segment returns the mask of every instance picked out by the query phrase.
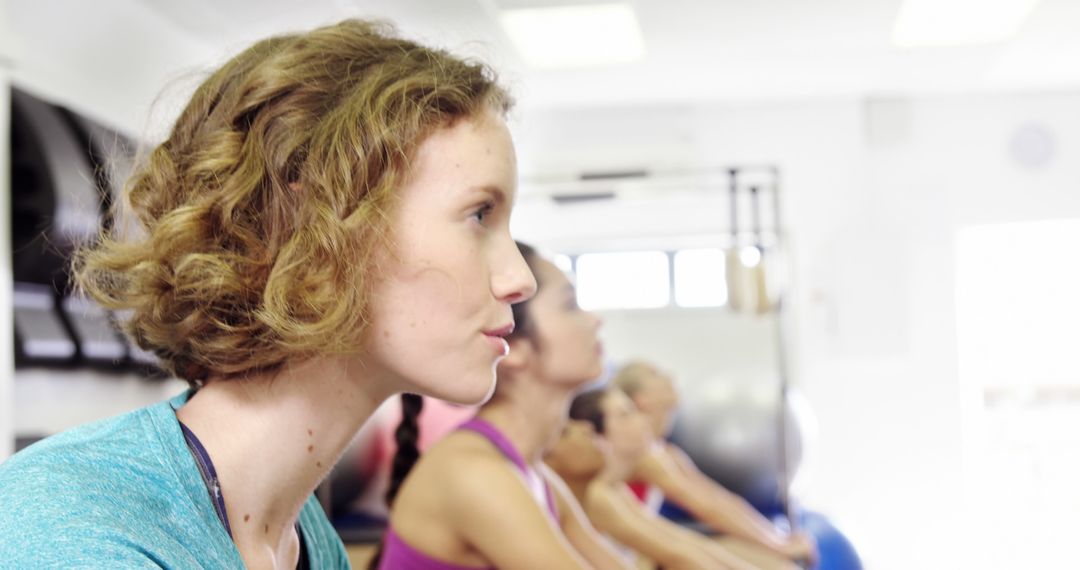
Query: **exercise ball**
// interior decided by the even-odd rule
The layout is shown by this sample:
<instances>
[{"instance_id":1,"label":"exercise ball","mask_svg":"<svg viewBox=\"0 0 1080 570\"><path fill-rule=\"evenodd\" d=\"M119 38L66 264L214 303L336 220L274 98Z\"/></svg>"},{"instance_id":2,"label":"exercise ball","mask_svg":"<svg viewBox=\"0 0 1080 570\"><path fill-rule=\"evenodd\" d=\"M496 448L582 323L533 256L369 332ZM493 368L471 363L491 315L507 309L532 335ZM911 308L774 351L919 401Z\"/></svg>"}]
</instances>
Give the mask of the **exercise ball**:
<instances>
[{"instance_id":1,"label":"exercise ball","mask_svg":"<svg viewBox=\"0 0 1080 570\"><path fill-rule=\"evenodd\" d=\"M815 570L862 570L863 565L854 546L848 538L823 514L808 510L801 510L796 516L798 530L807 533L813 537L817 545L819 559ZM776 516L773 521L779 526L787 528L787 521L781 516Z\"/></svg>"},{"instance_id":2,"label":"exercise ball","mask_svg":"<svg viewBox=\"0 0 1080 570\"><path fill-rule=\"evenodd\" d=\"M795 390L789 389L784 414L786 430L786 462L781 460L780 417L780 389L777 381L757 381L722 378L697 383L684 388L672 441L687 453L703 472L729 490L742 496L764 513L783 511L781 486L790 487L803 456L803 424L808 422L808 408Z\"/></svg>"}]
</instances>

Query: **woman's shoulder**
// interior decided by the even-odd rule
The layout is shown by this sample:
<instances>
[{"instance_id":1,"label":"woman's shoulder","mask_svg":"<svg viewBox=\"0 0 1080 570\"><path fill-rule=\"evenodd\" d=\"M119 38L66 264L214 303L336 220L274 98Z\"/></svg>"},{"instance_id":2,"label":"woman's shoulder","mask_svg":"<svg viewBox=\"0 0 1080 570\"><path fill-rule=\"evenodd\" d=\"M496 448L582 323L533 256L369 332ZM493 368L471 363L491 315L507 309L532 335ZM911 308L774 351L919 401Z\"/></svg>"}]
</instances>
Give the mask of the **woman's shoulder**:
<instances>
[{"instance_id":1,"label":"woman's shoulder","mask_svg":"<svg viewBox=\"0 0 1080 570\"><path fill-rule=\"evenodd\" d=\"M502 469L506 461L502 453L487 439L478 433L466 430L455 430L434 444L422 454L414 470L417 476L422 476L427 473L440 478L446 484L455 484L458 478L454 474L475 472L493 468Z\"/></svg>"},{"instance_id":2,"label":"woman's shoulder","mask_svg":"<svg viewBox=\"0 0 1080 570\"><path fill-rule=\"evenodd\" d=\"M454 505L444 505L454 510L462 505L482 503L490 497L505 496L506 487L522 487L521 477L515 468L492 442L478 433L466 430L457 430L440 440L423 453L407 479L406 486L425 490L424 494L437 493L438 497L428 497L439 502L451 501ZM402 495L411 490L403 487Z\"/></svg>"},{"instance_id":3,"label":"woman's shoulder","mask_svg":"<svg viewBox=\"0 0 1080 570\"><path fill-rule=\"evenodd\" d=\"M161 527L161 536L176 532L163 527L198 518L183 482L171 461L169 450L153 416L167 412L150 406L130 413L74 428L43 440L18 453L0 465L0 529L0 544L45 544L60 537L79 546L132 543L136 538L154 542L160 538L154 530Z\"/></svg>"},{"instance_id":4,"label":"woman's shoulder","mask_svg":"<svg viewBox=\"0 0 1080 570\"><path fill-rule=\"evenodd\" d=\"M391 524L402 539L417 548L437 542L460 544L463 529L486 525L487 514L500 509L514 509L514 486L522 487L520 478L499 451L479 434L459 430L447 435L424 452L407 477L394 503L391 516ZM524 500L529 501L529 494L523 493Z\"/></svg>"},{"instance_id":5,"label":"woman's shoulder","mask_svg":"<svg viewBox=\"0 0 1080 570\"><path fill-rule=\"evenodd\" d=\"M150 408L143 408L125 414L74 427L39 441L14 455L0 465L0 489L12 489L8 485L53 483L59 480L96 478L111 471L110 466L139 455L152 439L152 421L150 417Z\"/></svg>"},{"instance_id":6,"label":"woman's shoulder","mask_svg":"<svg viewBox=\"0 0 1080 570\"><path fill-rule=\"evenodd\" d=\"M155 410L153 406L75 428L48 438L18 453L0 466L0 555L0 559L21 561L21 566L145 567L166 559L176 568L200 564L190 545L199 545L200 556L224 567L234 566L230 553L217 534L228 536L206 523L174 461L182 443L170 445L166 437L173 435L160 425L172 408Z\"/></svg>"}]
</instances>

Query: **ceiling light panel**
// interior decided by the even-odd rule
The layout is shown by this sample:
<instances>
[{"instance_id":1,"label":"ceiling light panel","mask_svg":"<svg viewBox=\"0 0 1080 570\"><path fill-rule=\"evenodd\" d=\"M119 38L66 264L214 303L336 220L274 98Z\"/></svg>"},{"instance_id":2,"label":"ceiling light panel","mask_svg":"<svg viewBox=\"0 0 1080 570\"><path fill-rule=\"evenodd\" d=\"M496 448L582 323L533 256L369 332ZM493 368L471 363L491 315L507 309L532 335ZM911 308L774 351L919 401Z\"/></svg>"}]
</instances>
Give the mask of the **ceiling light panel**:
<instances>
[{"instance_id":1,"label":"ceiling light panel","mask_svg":"<svg viewBox=\"0 0 1080 570\"><path fill-rule=\"evenodd\" d=\"M1003 42L1014 37L1040 0L905 0L898 13L893 32L893 45L904 48L921 47L960 46Z\"/></svg>"},{"instance_id":2,"label":"ceiling light panel","mask_svg":"<svg viewBox=\"0 0 1080 570\"><path fill-rule=\"evenodd\" d=\"M602 4L564 5L540 8L507 9L500 12L500 22L521 55L528 64L540 68L561 68L594 66L633 62L641 59L645 52L644 42L635 12L627 3L606 3Z\"/></svg>"}]
</instances>

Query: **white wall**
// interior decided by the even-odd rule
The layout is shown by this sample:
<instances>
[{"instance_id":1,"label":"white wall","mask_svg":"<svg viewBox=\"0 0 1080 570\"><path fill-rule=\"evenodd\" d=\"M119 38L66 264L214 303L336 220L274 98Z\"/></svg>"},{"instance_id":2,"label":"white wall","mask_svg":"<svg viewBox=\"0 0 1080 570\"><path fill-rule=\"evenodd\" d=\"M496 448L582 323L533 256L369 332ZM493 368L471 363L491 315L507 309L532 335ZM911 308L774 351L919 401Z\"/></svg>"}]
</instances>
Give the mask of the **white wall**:
<instances>
[{"instance_id":1,"label":"white wall","mask_svg":"<svg viewBox=\"0 0 1080 570\"><path fill-rule=\"evenodd\" d=\"M723 308L697 309L670 307L662 309L630 311L599 311L603 319L602 334L606 357L615 363L622 363L635 358L661 363L683 385L735 377L763 381L776 381L774 319L735 315Z\"/></svg>"},{"instance_id":2,"label":"white wall","mask_svg":"<svg viewBox=\"0 0 1080 570\"><path fill-rule=\"evenodd\" d=\"M188 385L177 379L161 380L150 380L133 373L118 374L88 370L67 371L40 369L21 369L16 374L14 397L18 405L14 419L14 427L18 435L36 437L51 435L75 426L126 412L162 401L183 391Z\"/></svg>"},{"instance_id":3,"label":"white wall","mask_svg":"<svg viewBox=\"0 0 1080 570\"><path fill-rule=\"evenodd\" d=\"M938 441L933 447L919 447L917 467L925 473L916 479L895 479L896 483L906 483L911 492L889 495L890 508L913 521L922 521L935 548L945 549L971 521L964 488L972 482L961 478L964 431L977 421L980 394L959 375L957 365L955 278L955 241L957 229L976 224L1080 217L1080 197L1075 190L1080 174L1077 141L1080 137L1079 95L1058 94L914 100L908 105L908 135L897 143L874 149L870 154L868 187L873 193L875 217L908 226L903 240L908 268L905 277L908 290L905 318L908 342L905 369L898 366L891 401L918 414L917 422L905 417L904 431L890 442L902 446L910 443L912 433L922 442ZM1057 143L1053 160L1040 168L1024 167L1010 156L1010 140L1017 128L1033 122L1046 126ZM995 567L1012 564L1021 553L1004 551L999 543L986 536L962 533L962 560ZM1039 285L1038 267L1025 267L1021 260L1002 260L1003 265L1014 263L1017 271L1030 271L1034 289ZM936 509L931 517L922 514L922 505L957 505L949 509ZM993 494L976 498L981 504L996 502ZM896 412L882 419L901 420ZM893 530L903 532L903 526L894 523ZM1040 524L1034 520L1021 523L1029 526Z\"/></svg>"},{"instance_id":4,"label":"white wall","mask_svg":"<svg viewBox=\"0 0 1080 570\"><path fill-rule=\"evenodd\" d=\"M163 134L206 70L220 56L203 42L170 22L143 2L136 0L106 0L91 2L76 0L7 0L15 54L13 82L49 101L64 105L131 135L155 139Z\"/></svg>"},{"instance_id":5,"label":"white wall","mask_svg":"<svg viewBox=\"0 0 1080 570\"><path fill-rule=\"evenodd\" d=\"M0 134L0 185L0 462L12 453L14 446L14 420L13 381L14 369L12 313L11 238L10 215L10 152L8 147L10 138L7 134L10 130L9 54L10 48L6 39L9 35L6 0L0 0Z\"/></svg>"},{"instance_id":6,"label":"white wall","mask_svg":"<svg viewBox=\"0 0 1080 570\"><path fill-rule=\"evenodd\" d=\"M819 440L813 450L813 472L803 488L803 502L832 516L857 543L871 568L963 568L977 562L993 568L1004 560L966 531L972 521L966 505L963 453L966 412L978 394L961 384L957 369L953 249L956 230L970 224L1080 216L1080 94L956 96L908 100L812 102L730 108L598 109L522 116L516 130L525 174L650 166L679 162L690 167L761 161L778 163L784 171L785 209L795 262L796 379L818 415ZM707 375L689 371L717 365L723 374L728 350L738 353L738 344L698 356L674 348L670 340L685 332L680 321L645 317L609 319L605 328L610 353L621 356L639 351L693 380ZM560 211L525 198L515 214L519 238L562 246L568 231L587 242L603 231L576 229L592 217L592 224L604 227L605 216ZM1052 160L1042 167L1023 167L1010 156L1010 140L1017 127L1032 122L1044 125L1052 134L1057 146ZM707 222L699 210L705 202L636 213L636 223L658 242L685 221L698 230ZM717 321L700 320L702 337L715 330L727 342L742 344L742 350L757 351L753 335L740 339Z\"/></svg>"}]
</instances>

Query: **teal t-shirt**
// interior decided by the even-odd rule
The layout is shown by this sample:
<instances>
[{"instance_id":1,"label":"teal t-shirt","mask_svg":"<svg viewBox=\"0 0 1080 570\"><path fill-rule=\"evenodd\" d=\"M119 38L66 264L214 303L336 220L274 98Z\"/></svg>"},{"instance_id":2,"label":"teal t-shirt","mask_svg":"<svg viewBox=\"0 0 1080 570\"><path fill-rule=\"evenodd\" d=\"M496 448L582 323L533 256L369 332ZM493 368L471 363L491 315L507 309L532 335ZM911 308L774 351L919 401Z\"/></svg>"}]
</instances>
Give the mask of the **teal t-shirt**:
<instances>
[{"instance_id":1,"label":"teal t-shirt","mask_svg":"<svg viewBox=\"0 0 1080 570\"><path fill-rule=\"evenodd\" d=\"M187 401L190 391L175 398L113 418L81 426L38 442L0 464L0 568L207 568L220 569L245 568L239 553L220 520L186 443L174 411ZM304 505L299 518L311 569L350 568L344 546L313 495Z\"/></svg>"}]
</instances>

